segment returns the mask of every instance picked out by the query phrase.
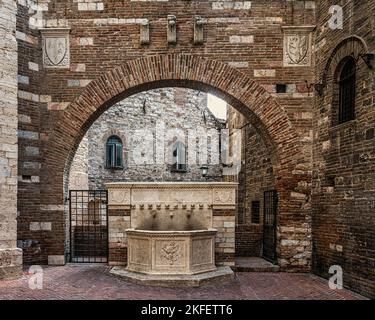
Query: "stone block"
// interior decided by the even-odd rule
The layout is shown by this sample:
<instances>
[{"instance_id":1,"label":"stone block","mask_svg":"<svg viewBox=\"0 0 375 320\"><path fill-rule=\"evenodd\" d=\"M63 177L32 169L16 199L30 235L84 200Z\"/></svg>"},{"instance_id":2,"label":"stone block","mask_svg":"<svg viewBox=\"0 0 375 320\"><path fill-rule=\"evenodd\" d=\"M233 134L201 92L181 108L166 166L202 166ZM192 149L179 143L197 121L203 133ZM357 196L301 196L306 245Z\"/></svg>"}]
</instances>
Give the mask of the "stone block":
<instances>
[{"instance_id":1,"label":"stone block","mask_svg":"<svg viewBox=\"0 0 375 320\"><path fill-rule=\"evenodd\" d=\"M65 256L63 255L49 255L48 258L48 265L52 265L57 266L65 265Z\"/></svg>"}]
</instances>

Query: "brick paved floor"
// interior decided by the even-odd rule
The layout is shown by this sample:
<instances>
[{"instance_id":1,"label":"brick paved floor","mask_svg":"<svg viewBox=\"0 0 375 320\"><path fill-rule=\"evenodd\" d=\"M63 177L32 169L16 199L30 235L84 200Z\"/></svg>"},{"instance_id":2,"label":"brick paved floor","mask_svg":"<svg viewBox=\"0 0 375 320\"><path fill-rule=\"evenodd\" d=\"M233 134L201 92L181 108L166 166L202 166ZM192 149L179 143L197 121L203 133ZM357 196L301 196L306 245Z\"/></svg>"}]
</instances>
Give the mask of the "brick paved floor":
<instances>
[{"instance_id":1,"label":"brick paved floor","mask_svg":"<svg viewBox=\"0 0 375 320\"><path fill-rule=\"evenodd\" d=\"M25 270L24 276L17 280L0 281L0 300L5 299L125 299L163 299L167 300L184 299L215 299L320 299L329 300L336 299L362 299L362 297L347 290L332 291L328 287L327 281L313 275L307 274L272 273L236 273L234 281L224 284L207 286L199 288L182 288L174 289L168 288L146 287L130 283L108 274L109 267L104 265L67 265L59 267L50 267L44 266L44 284L42 290L30 290L28 284L30 277Z\"/></svg>"}]
</instances>

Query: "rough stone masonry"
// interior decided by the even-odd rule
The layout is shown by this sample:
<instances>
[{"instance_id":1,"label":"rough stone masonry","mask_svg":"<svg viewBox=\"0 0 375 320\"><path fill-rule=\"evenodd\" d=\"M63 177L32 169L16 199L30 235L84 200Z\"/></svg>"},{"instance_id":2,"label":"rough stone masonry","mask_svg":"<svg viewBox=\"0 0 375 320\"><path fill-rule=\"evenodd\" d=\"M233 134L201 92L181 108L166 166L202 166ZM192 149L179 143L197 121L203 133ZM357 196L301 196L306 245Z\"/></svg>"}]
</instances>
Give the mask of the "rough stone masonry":
<instances>
[{"instance_id":1,"label":"rough stone masonry","mask_svg":"<svg viewBox=\"0 0 375 320\"><path fill-rule=\"evenodd\" d=\"M0 176L0 279L18 276L21 272L22 268L22 250L17 248L17 226L16 222L17 216L17 170L18 160L17 127L18 123L17 114L17 63L18 59L17 48L17 42L15 38L16 20L15 13L17 8L15 2L11 0L5 0L0 2L0 63L1 67L0 74Z\"/></svg>"}]
</instances>

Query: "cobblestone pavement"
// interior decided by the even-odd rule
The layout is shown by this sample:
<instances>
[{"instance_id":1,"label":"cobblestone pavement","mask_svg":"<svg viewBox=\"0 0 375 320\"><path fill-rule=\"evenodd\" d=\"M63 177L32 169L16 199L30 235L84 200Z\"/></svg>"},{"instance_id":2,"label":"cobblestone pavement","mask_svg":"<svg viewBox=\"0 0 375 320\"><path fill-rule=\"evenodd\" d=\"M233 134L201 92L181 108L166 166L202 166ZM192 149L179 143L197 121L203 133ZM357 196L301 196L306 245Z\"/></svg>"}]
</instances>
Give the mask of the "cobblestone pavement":
<instances>
[{"instance_id":1,"label":"cobblestone pavement","mask_svg":"<svg viewBox=\"0 0 375 320\"><path fill-rule=\"evenodd\" d=\"M31 290L28 285L30 277L25 269L24 275L21 279L0 281L0 300L7 299L104 299L161 299L165 300L188 299L213 300L228 299L322 299L327 300L344 299L353 300L364 298L347 290L340 290L334 291L329 289L327 281L311 274L273 273L236 273L234 281L224 284L209 285L199 288L179 288L175 289L169 288L147 287L130 283L109 274L110 267L103 265L68 265L59 267L51 267L43 266L44 274L43 289Z\"/></svg>"}]
</instances>

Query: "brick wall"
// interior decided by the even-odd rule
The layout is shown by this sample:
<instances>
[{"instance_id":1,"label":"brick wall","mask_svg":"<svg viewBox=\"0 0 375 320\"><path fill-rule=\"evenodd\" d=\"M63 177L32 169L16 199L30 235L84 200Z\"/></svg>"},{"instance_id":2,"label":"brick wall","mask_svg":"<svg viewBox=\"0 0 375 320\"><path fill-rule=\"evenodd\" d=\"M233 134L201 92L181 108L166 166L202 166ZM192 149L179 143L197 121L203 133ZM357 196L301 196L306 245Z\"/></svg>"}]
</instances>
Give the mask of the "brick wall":
<instances>
[{"instance_id":1,"label":"brick wall","mask_svg":"<svg viewBox=\"0 0 375 320\"><path fill-rule=\"evenodd\" d=\"M296 67L284 66L283 42L285 31L282 26L314 24L314 1L269 1L265 7L264 1L212 1L202 2L172 1L109 1L73 2L69 1L39 2L38 17L29 18L38 11L29 12L26 1L19 1L17 30L20 48L20 78L19 107L24 122L19 124L21 138L19 147L21 176L25 176L18 190L20 218L18 237L26 244L34 243L35 253L26 256L31 260L47 262L49 256L63 256L65 252L64 182L74 153L89 127L110 106L135 93L150 89L176 85L216 93L244 114L258 130L275 159L274 168L278 173L281 201L282 225L301 226L293 233L280 233L279 238L294 241L284 248L279 241L280 264L287 269L294 260L294 269L309 270L310 241L303 238L308 237L310 212L300 206L309 190L302 185L309 182L311 144L308 140L311 127L301 116L311 112L312 95L307 92L305 81L313 82L314 74L310 63ZM42 37L37 27L53 28L70 27L70 65L66 68L45 68L42 55ZM166 31L167 14L176 14L177 23L176 44L168 43ZM198 45L193 42L194 18L201 14L204 24L204 44ZM144 24L149 21L150 44L140 44L140 24ZM287 83L290 89L284 100L274 95L276 83ZM301 245L307 257L295 258ZM299 137L308 139L301 144Z\"/></svg>"},{"instance_id":2,"label":"brick wall","mask_svg":"<svg viewBox=\"0 0 375 320\"><path fill-rule=\"evenodd\" d=\"M345 1L343 8L344 18L343 29L331 30L327 24L329 17L328 8L338 1L320 1L317 13L316 52L316 75L319 82L326 78L323 95L317 96L314 111L314 164L312 209L313 207L313 229L314 255L313 271L325 277L329 277L329 267L336 264L343 268L344 285L373 298L375 291L375 270L374 265L375 249L375 177L374 173L375 155L374 131L375 123L375 92L374 71L369 69L360 57L357 64L356 105L355 104L356 120L338 125L334 115L337 114L338 104L335 98L337 91L337 78L341 60L351 54L357 55L366 51L365 46L368 46L368 52L375 52L375 32L374 25L375 5L374 1ZM344 41L350 34L362 39L354 38ZM326 77L322 76L326 69Z\"/></svg>"},{"instance_id":3,"label":"brick wall","mask_svg":"<svg viewBox=\"0 0 375 320\"><path fill-rule=\"evenodd\" d=\"M48 256L55 258L65 254L64 180L75 150L90 126L106 109L126 97L143 90L175 85L213 92L225 99L246 117L260 135L270 156L280 198L279 207L278 249L279 263L284 270L309 270L311 247L311 226L314 240L314 272L327 277L330 265L339 264L344 268L344 284L373 298L374 286L374 178L373 174L374 152L374 75L360 57L358 65L356 120L343 126L333 126L334 90L334 74L341 59L349 53L374 52L374 1L340 1L344 6L344 30L328 29L329 7L337 1L242 1L118 1L114 0L90 1L37 1L19 0L17 16L18 66L18 136L18 238L24 250L25 261L48 262ZM283 26L316 25L315 51L310 60L317 62L301 66L285 66L283 37L288 30ZM40 27L54 28L70 26L70 64L68 69L47 69L43 67ZM203 45L193 44L194 16L200 14L204 23ZM175 14L177 21L176 43L168 43L166 31L167 14ZM149 22L149 44L140 44L140 26ZM321 82L323 77L327 80L322 97L312 90L311 82ZM13 29L13 21L0 16L1 28ZM1 2L11 18L14 13L11 0ZM0 159L7 170L10 165L9 158L0 148ZM286 93L276 93L276 84L286 84ZM333 52L334 47L349 35L362 37L347 40ZM239 210L245 210L245 201L240 200ZM15 89L14 69L10 88ZM313 172L313 190L311 198L311 172ZM15 140L12 132L6 142ZM242 191L244 177L240 175ZM13 208L9 216L14 219ZM182 54L194 55L193 59ZM141 36L147 40L147 32Z\"/></svg>"},{"instance_id":4,"label":"brick wall","mask_svg":"<svg viewBox=\"0 0 375 320\"><path fill-rule=\"evenodd\" d=\"M46 136L41 130L40 124L43 120L44 105L43 101L48 101L51 97L40 95L40 85L43 81L40 51L38 24L33 18L40 9L35 1L17 1L17 30L16 35L18 46L18 112L19 116L18 125L19 136L18 143L18 193L17 202L19 214L18 221L18 246L22 248L24 253L24 263L47 262L47 254L45 246L40 244L50 238L52 229L41 228L41 223L51 223L54 213L50 216L43 214L47 207L42 205L40 196L41 160L43 153L42 147L45 142Z\"/></svg>"}]
</instances>

